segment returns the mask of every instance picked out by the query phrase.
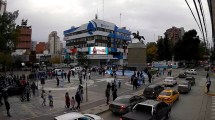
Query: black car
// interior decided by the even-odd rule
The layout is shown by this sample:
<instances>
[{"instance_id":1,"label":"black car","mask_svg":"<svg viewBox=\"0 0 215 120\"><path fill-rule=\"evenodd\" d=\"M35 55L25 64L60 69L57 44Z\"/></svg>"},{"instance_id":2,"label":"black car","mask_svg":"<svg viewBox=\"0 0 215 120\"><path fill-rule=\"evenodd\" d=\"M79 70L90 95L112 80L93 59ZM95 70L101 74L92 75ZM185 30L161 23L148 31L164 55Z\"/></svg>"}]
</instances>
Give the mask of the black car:
<instances>
[{"instance_id":1,"label":"black car","mask_svg":"<svg viewBox=\"0 0 215 120\"><path fill-rule=\"evenodd\" d=\"M146 100L146 98L142 96L132 95L122 95L124 96L120 96L115 99L109 106L109 110L113 112L112 113L124 114L130 111L133 107L134 106L138 103L142 102Z\"/></svg>"},{"instance_id":2,"label":"black car","mask_svg":"<svg viewBox=\"0 0 215 120\"><path fill-rule=\"evenodd\" d=\"M153 84L148 86L144 89L143 94L143 96L147 98L148 99L156 99L159 94L164 90L164 87L158 84Z\"/></svg>"},{"instance_id":3,"label":"black car","mask_svg":"<svg viewBox=\"0 0 215 120\"><path fill-rule=\"evenodd\" d=\"M164 118L167 119L170 117L171 110L171 106L167 104L164 102L152 100L146 100L145 102L137 103L139 104L135 105L132 111L126 114L121 117L121 120L163 120Z\"/></svg>"},{"instance_id":4,"label":"black car","mask_svg":"<svg viewBox=\"0 0 215 120\"><path fill-rule=\"evenodd\" d=\"M187 76L185 80L189 82L192 86L195 84L195 78L192 76L188 76L188 78Z\"/></svg>"},{"instance_id":5,"label":"black car","mask_svg":"<svg viewBox=\"0 0 215 120\"><path fill-rule=\"evenodd\" d=\"M188 75L184 72L180 72L178 76L180 78L186 78L187 76Z\"/></svg>"}]
</instances>

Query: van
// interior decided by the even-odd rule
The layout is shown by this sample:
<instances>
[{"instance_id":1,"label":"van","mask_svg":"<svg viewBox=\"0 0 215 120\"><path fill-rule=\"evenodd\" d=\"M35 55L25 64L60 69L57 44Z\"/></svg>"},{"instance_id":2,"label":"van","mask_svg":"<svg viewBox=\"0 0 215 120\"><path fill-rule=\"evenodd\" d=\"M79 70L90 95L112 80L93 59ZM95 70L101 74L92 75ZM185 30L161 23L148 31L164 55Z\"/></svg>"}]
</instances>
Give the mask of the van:
<instances>
[{"instance_id":1,"label":"van","mask_svg":"<svg viewBox=\"0 0 215 120\"><path fill-rule=\"evenodd\" d=\"M152 84L154 85L150 85L145 88L143 92L143 96L147 98L148 99L156 99L159 94L164 90L164 87L158 84Z\"/></svg>"}]
</instances>

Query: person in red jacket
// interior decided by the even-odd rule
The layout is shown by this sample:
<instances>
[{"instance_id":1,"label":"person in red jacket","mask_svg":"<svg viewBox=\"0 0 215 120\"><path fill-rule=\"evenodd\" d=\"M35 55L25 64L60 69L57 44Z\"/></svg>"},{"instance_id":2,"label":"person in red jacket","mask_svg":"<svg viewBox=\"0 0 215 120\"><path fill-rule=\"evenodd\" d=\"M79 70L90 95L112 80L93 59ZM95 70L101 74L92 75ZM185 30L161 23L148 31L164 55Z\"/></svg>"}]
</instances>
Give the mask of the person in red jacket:
<instances>
[{"instance_id":1,"label":"person in red jacket","mask_svg":"<svg viewBox=\"0 0 215 120\"><path fill-rule=\"evenodd\" d=\"M68 108L70 108L70 98L68 92L66 92L65 97L65 101L67 109Z\"/></svg>"}]
</instances>

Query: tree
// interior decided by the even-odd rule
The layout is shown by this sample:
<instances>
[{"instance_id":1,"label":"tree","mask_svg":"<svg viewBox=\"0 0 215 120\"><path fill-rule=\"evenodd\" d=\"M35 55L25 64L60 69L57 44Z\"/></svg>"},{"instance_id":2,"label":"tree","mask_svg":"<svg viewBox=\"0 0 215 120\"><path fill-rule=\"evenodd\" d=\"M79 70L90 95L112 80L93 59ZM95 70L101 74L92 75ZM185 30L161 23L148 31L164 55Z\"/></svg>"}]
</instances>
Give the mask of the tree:
<instances>
[{"instance_id":1,"label":"tree","mask_svg":"<svg viewBox=\"0 0 215 120\"><path fill-rule=\"evenodd\" d=\"M19 31L20 30L16 29L16 25L15 20L17 19L18 15L18 11L16 11L12 13L10 12L6 12L2 15L0 15L0 51L3 52L7 52L11 51L11 49L9 43L12 44L14 45L12 46L16 46L18 37L19 35Z\"/></svg>"},{"instance_id":2,"label":"tree","mask_svg":"<svg viewBox=\"0 0 215 120\"><path fill-rule=\"evenodd\" d=\"M158 48L157 52L158 56L158 60L171 60L172 57L172 53L170 48L170 44L168 39L165 33L165 38L164 39L162 38L157 41L157 48Z\"/></svg>"},{"instance_id":3,"label":"tree","mask_svg":"<svg viewBox=\"0 0 215 120\"><path fill-rule=\"evenodd\" d=\"M147 62L151 62L150 63L155 60L157 59L157 52L158 48L157 50L157 44L155 42L151 42L147 44L146 47L148 48L146 48Z\"/></svg>"},{"instance_id":4,"label":"tree","mask_svg":"<svg viewBox=\"0 0 215 120\"><path fill-rule=\"evenodd\" d=\"M61 60L61 56L59 55L57 55L55 56L50 59L50 63L55 64L60 64Z\"/></svg>"},{"instance_id":5,"label":"tree","mask_svg":"<svg viewBox=\"0 0 215 120\"><path fill-rule=\"evenodd\" d=\"M89 66L90 62L89 64L89 60L84 52L78 52L78 64L84 66Z\"/></svg>"},{"instance_id":6,"label":"tree","mask_svg":"<svg viewBox=\"0 0 215 120\"><path fill-rule=\"evenodd\" d=\"M175 56L176 59L179 60L187 60L185 61L198 60L199 58L201 53L199 47L200 49L200 41L198 37L196 36L197 34L196 30L189 30L187 33L186 31L182 39L182 40L177 43L176 43L174 52Z\"/></svg>"}]
</instances>

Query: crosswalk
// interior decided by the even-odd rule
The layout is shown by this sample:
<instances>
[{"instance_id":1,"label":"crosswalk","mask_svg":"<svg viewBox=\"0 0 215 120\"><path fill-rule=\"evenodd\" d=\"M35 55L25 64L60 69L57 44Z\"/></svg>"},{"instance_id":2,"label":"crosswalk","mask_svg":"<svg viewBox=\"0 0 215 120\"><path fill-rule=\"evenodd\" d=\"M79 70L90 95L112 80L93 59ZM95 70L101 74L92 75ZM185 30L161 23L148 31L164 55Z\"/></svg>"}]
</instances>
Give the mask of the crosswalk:
<instances>
[{"instance_id":1,"label":"crosswalk","mask_svg":"<svg viewBox=\"0 0 215 120\"><path fill-rule=\"evenodd\" d=\"M215 120L215 96L212 96L212 100L211 113L211 119L214 120Z\"/></svg>"}]
</instances>

